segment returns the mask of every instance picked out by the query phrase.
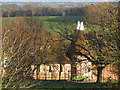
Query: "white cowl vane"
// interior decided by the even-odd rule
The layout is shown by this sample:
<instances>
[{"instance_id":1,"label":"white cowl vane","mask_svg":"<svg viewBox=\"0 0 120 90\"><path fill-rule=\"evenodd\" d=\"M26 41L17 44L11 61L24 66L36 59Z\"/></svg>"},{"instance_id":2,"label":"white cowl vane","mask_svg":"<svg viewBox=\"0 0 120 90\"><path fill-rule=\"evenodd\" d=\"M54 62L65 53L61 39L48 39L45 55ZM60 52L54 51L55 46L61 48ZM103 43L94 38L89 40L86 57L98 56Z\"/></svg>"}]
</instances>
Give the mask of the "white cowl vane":
<instances>
[{"instance_id":1,"label":"white cowl vane","mask_svg":"<svg viewBox=\"0 0 120 90\"><path fill-rule=\"evenodd\" d=\"M80 21L78 21L76 29L79 30L80 30Z\"/></svg>"},{"instance_id":2,"label":"white cowl vane","mask_svg":"<svg viewBox=\"0 0 120 90\"><path fill-rule=\"evenodd\" d=\"M83 22L81 22L80 26L80 30L83 31L84 29Z\"/></svg>"},{"instance_id":3,"label":"white cowl vane","mask_svg":"<svg viewBox=\"0 0 120 90\"><path fill-rule=\"evenodd\" d=\"M76 29L79 30L83 31L84 30L84 26L82 21L80 24L80 21L78 21Z\"/></svg>"}]
</instances>

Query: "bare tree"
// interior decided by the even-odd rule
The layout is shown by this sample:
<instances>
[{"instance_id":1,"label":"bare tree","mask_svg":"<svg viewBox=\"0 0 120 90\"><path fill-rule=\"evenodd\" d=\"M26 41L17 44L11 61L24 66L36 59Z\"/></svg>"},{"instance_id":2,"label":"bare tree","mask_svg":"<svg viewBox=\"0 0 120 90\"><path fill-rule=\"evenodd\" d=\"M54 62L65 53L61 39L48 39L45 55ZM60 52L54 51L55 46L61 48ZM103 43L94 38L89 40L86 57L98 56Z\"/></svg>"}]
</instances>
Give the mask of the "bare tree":
<instances>
[{"instance_id":1,"label":"bare tree","mask_svg":"<svg viewBox=\"0 0 120 90\"><path fill-rule=\"evenodd\" d=\"M22 19L21 17L19 21L19 19L15 20L14 19L13 27L12 29L9 22L9 26L4 26L3 29L3 37L2 41L3 51L2 49L3 53L3 57L5 56L4 55L8 56L7 57L7 62L4 64L7 64L5 68L4 66L5 72L5 77L3 78L3 82L6 82L5 87L6 88L10 85L14 85L16 80L20 80L30 74L31 66L30 56L29 56L31 51L31 47L29 46L30 47L26 46L29 45L32 37L31 37L30 33L32 33L27 29L29 28L25 28L22 24L24 21L23 17ZM3 59L3 63L4 62L4 58ZM11 83L12 82L14 83Z\"/></svg>"}]
</instances>

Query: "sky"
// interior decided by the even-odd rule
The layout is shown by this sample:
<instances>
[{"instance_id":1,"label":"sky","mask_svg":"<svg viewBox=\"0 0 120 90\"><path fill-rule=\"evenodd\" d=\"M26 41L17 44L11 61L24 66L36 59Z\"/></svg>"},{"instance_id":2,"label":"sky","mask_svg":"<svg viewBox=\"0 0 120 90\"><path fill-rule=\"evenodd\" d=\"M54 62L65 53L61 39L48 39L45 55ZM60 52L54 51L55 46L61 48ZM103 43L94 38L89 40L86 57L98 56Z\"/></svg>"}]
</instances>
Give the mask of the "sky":
<instances>
[{"instance_id":1,"label":"sky","mask_svg":"<svg viewBox=\"0 0 120 90\"><path fill-rule=\"evenodd\" d=\"M119 0L0 0L2 2L113 2L114 1L119 2Z\"/></svg>"}]
</instances>

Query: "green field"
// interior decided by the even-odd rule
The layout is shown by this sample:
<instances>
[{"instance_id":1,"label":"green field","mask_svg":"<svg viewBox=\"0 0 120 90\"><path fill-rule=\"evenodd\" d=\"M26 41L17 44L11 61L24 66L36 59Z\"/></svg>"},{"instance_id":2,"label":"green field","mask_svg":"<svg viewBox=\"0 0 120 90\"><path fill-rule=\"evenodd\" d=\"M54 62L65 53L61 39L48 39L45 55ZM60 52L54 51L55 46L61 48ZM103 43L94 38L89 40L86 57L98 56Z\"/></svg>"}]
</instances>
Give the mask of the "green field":
<instances>
[{"instance_id":1,"label":"green field","mask_svg":"<svg viewBox=\"0 0 120 90\"><path fill-rule=\"evenodd\" d=\"M50 32L58 31L58 30L62 29L62 31L65 27L67 30L71 30L71 31L75 29L77 24L78 19L80 22L81 18L77 16L35 16L37 17L33 17L33 20L38 23L38 26L40 22L41 23L42 22L44 26L44 29ZM2 18L2 23L4 27L5 25L10 24L8 25L12 27L13 26L13 22L15 18L23 18L21 17L12 17L8 18ZM28 18L28 19L32 17L26 17L24 18Z\"/></svg>"},{"instance_id":2,"label":"green field","mask_svg":"<svg viewBox=\"0 0 120 90\"><path fill-rule=\"evenodd\" d=\"M81 17L77 16L34 16L32 20L35 21L39 26L39 23L42 23L44 27L45 30L49 32L60 32L66 29L68 33L71 33L69 34L73 33L76 27L77 23L77 21L82 21ZM11 27L12 29L13 25L13 22L15 18L23 18L25 17L12 17L8 18L2 18L2 24L3 28L6 24L7 27L7 25ZM95 30L99 30L100 28L100 26L97 26L95 25L89 28L87 28L87 27L84 23L85 31L89 31L94 29ZM26 17L24 18L30 19L32 17Z\"/></svg>"},{"instance_id":3,"label":"green field","mask_svg":"<svg viewBox=\"0 0 120 90\"><path fill-rule=\"evenodd\" d=\"M91 88L93 89L93 88L101 90L105 90L104 89L106 90L106 88L118 88L117 83L115 82L103 82L99 83L93 82L88 82L74 81L60 80L40 80L26 79L28 80L24 80L15 86L17 87L15 88L22 88L20 89L25 88L23 89L27 88L26 89L28 88L33 90L44 89L42 90L46 89L50 89L51 90L56 89L60 89L60 90L64 88L66 90L78 89L77 90L80 88L84 88L82 89L85 90L83 89L88 90ZM13 83L15 82L11 83L11 85L16 83ZM4 84L3 87L4 89Z\"/></svg>"},{"instance_id":4,"label":"green field","mask_svg":"<svg viewBox=\"0 0 120 90\"><path fill-rule=\"evenodd\" d=\"M56 89L64 88L68 90L71 89L75 88L74 89L82 88L86 89L85 88L87 89L92 88L109 88L107 87L112 88L116 88L117 86L116 85L118 84L114 83L101 83L89 82L85 83L73 81L61 80L62 81L56 80L51 80L47 81L34 81L34 83L33 84L29 84L28 87L30 88L34 88L38 89L36 88L49 89L54 89L58 88Z\"/></svg>"}]
</instances>

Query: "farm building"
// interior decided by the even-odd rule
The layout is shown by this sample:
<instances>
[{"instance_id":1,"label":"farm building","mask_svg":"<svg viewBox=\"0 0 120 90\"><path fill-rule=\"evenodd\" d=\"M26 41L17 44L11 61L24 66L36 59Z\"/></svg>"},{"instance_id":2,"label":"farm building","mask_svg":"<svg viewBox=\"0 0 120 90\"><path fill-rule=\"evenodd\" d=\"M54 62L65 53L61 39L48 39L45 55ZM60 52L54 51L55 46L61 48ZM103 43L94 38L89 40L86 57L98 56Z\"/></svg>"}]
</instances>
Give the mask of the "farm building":
<instances>
[{"instance_id":1,"label":"farm building","mask_svg":"<svg viewBox=\"0 0 120 90\"><path fill-rule=\"evenodd\" d=\"M41 64L40 66L39 79L47 79L45 80L54 79L59 79L60 68L60 64L48 64L50 65ZM86 59L82 57L81 58L81 62L76 62L75 65L74 69L76 73L76 76L79 77L88 77L90 80L94 78L94 75L92 75L92 69L91 71L92 63L87 60L83 61L82 59ZM71 64L62 64L61 71L61 75L60 79L70 79L71 75ZM35 80L36 78L36 74L37 70L34 71L34 76L33 76ZM33 70L35 66L34 65L30 66L32 67L32 71Z\"/></svg>"},{"instance_id":2,"label":"farm building","mask_svg":"<svg viewBox=\"0 0 120 90\"><path fill-rule=\"evenodd\" d=\"M39 78L41 80L58 80L59 78L60 77L61 80L66 80L70 79L71 75L71 65L70 63L66 64L62 64L61 76L60 76L59 77L60 72L60 64L57 64L53 63L55 64L51 64L47 65L43 64L40 65ZM91 65L93 64L84 57L80 56L79 55L79 60L80 58L79 62L74 63L76 64L74 68L74 69L76 73L76 77L79 77L84 78L84 81L91 81L95 82L97 78L97 67L95 65ZM102 77L103 81L105 81L109 78L111 78L115 80L118 80L118 78L117 74L113 72L116 69L112 68L115 66L109 65L103 69L102 73ZM37 69L34 71L33 78L36 79L36 75ZM33 70L35 66L33 65L31 66L32 70ZM87 60L84 60L85 59Z\"/></svg>"},{"instance_id":3,"label":"farm building","mask_svg":"<svg viewBox=\"0 0 120 90\"><path fill-rule=\"evenodd\" d=\"M75 66L74 69L76 73L76 77L80 77L87 78L84 80L91 81L96 81L97 77L96 75L97 73L97 67L94 65L84 57L82 56L78 56L79 60L78 61L80 62L75 62ZM58 80L59 79L60 69L60 64L56 63L52 63L47 65L45 64L41 64L40 66L39 75L39 79L42 80L50 80L54 79ZM118 76L116 72L117 71L115 67L116 66L110 65L109 65L105 67L102 72L102 79L104 80L108 80L106 79L111 78L115 80L118 80ZM61 75L60 79L63 80L61 79L66 79L66 80L70 79L71 75L71 64L69 63L65 63L61 65L62 67L61 71ZM7 56L4 56L4 67L8 66L7 65ZM37 69L34 71L33 78L34 79L36 79L36 75ZM35 65L31 65L31 66L32 71L35 67ZM5 73L5 69L3 69L3 73L2 75L3 77Z\"/></svg>"}]
</instances>

